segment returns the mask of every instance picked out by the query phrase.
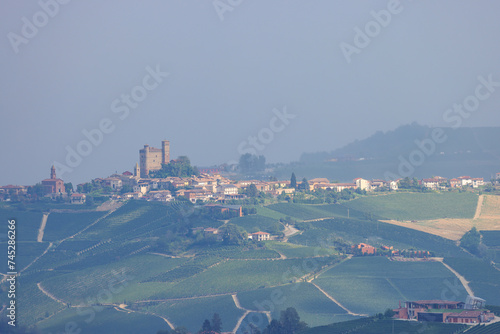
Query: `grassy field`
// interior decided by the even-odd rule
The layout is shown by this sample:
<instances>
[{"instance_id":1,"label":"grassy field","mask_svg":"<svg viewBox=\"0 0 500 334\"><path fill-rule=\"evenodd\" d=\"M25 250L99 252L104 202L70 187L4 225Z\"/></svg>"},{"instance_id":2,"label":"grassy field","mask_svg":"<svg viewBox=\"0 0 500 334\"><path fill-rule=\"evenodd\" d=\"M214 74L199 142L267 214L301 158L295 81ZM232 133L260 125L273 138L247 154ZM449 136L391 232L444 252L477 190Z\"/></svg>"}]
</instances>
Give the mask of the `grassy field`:
<instances>
[{"instance_id":1,"label":"grassy field","mask_svg":"<svg viewBox=\"0 0 500 334\"><path fill-rule=\"evenodd\" d=\"M200 330L205 319L211 320L214 313L218 313L222 321L223 331L232 331L236 324L238 318L244 314L244 310L237 309L231 295L216 297L202 298L191 300L184 300L165 302L158 305L145 308L149 311L166 318L173 323L176 327L181 326L185 327L190 331L194 333Z\"/></svg>"},{"instance_id":2,"label":"grassy field","mask_svg":"<svg viewBox=\"0 0 500 334\"><path fill-rule=\"evenodd\" d=\"M20 211L8 209L0 209L0 222L2 222L2 227L0 230L0 241L7 241L7 221L11 219L16 219L16 242L25 241L37 241L38 230L40 226L42 218L42 213L38 212L24 211Z\"/></svg>"},{"instance_id":3,"label":"grassy field","mask_svg":"<svg viewBox=\"0 0 500 334\"><path fill-rule=\"evenodd\" d=\"M265 243L267 247L276 251L282 254L288 258L306 258L318 256L328 256L337 254L337 251L330 248L304 246L296 244L281 242L269 241Z\"/></svg>"},{"instance_id":4,"label":"grassy field","mask_svg":"<svg viewBox=\"0 0 500 334\"><path fill-rule=\"evenodd\" d=\"M156 334L160 330L165 330L170 329L165 321L158 317L136 313L128 313L111 308L107 308L95 306L78 309L73 308L65 310L50 318L39 323L38 327L45 333L86 333L99 334L122 333Z\"/></svg>"},{"instance_id":5,"label":"grassy field","mask_svg":"<svg viewBox=\"0 0 500 334\"><path fill-rule=\"evenodd\" d=\"M333 322L336 316L347 316L347 312L329 299L311 283L297 283L278 287L261 289L238 293L238 297L242 306L247 309L258 311L270 311L273 318L279 319L281 310L282 311L289 307L295 307L302 320L312 326L325 325Z\"/></svg>"},{"instance_id":6,"label":"grassy field","mask_svg":"<svg viewBox=\"0 0 500 334\"><path fill-rule=\"evenodd\" d=\"M269 323L268 319L264 314L255 312L250 312L244 319L241 324L239 329L236 333L236 334L240 334L251 333L251 326L255 326L256 327L262 332Z\"/></svg>"},{"instance_id":7,"label":"grassy field","mask_svg":"<svg viewBox=\"0 0 500 334\"><path fill-rule=\"evenodd\" d=\"M271 249L264 248L254 249L245 249L239 246L223 246L217 245L217 247L210 248L206 248L202 250L197 251L197 255L209 256L214 257L225 259L275 259L281 257L275 250Z\"/></svg>"},{"instance_id":8,"label":"grassy field","mask_svg":"<svg viewBox=\"0 0 500 334\"><path fill-rule=\"evenodd\" d=\"M443 192L441 193L400 193L376 196L370 196L356 199L344 204L348 207L389 219L400 220L426 220L442 218L473 218L475 213L478 199L477 195L469 192L465 193Z\"/></svg>"},{"instance_id":9,"label":"grassy field","mask_svg":"<svg viewBox=\"0 0 500 334\"><path fill-rule=\"evenodd\" d=\"M453 274L439 262L403 262L391 261L383 257L359 257L344 262L322 274L314 282L350 310L356 313L367 314L373 314L383 311L387 308L396 308L399 300L426 299L442 299L445 292L448 297L454 297L454 300L465 300L466 292ZM455 287L453 294L450 290L450 285Z\"/></svg>"},{"instance_id":10,"label":"grassy field","mask_svg":"<svg viewBox=\"0 0 500 334\"><path fill-rule=\"evenodd\" d=\"M362 218L366 217L366 214L354 209L349 209L349 213L347 207L337 204L313 205L289 203L279 203L266 206L266 208L280 213L285 216L289 216L298 220L309 220L332 217L347 217L348 215L352 218Z\"/></svg>"},{"instance_id":11,"label":"grassy field","mask_svg":"<svg viewBox=\"0 0 500 334\"><path fill-rule=\"evenodd\" d=\"M250 215L236 218L232 218L229 222L237 225L241 227L250 233L261 231L272 233L275 233L284 229L283 225L279 223L277 219L270 218L265 216L263 216L256 214L258 215Z\"/></svg>"},{"instance_id":12,"label":"grassy field","mask_svg":"<svg viewBox=\"0 0 500 334\"><path fill-rule=\"evenodd\" d=\"M30 325L37 321L44 319L65 308L62 304L60 304L48 297L39 290L35 282L30 282L20 277L18 279L16 292L17 318L21 325ZM6 293L4 297L6 298Z\"/></svg>"},{"instance_id":13,"label":"grassy field","mask_svg":"<svg viewBox=\"0 0 500 334\"><path fill-rule=\"evenodd\" d=\"M46 242L40 243L34 242L19 242L16 246L16 256L15 261L18 272L24 268L37 257L43 253L50 243ZM7 267L7 261L3 261L5 262L0 263L0 272L5 273L9 271ZM7 251L7 243L3 241L0 245L0 249Z\"/></svg>"},{"instance_id":14,"label":"grassy field","mask_svg":"<svg viewBox=\"0 0 500 334\"><path fill-rule=\"evenodd\" d=\"M303 233L290 238L290 243L272 241L260 244L261 248L214 245L208 247L194 246L189 252L192 257L175 258L147 252L156 252L154 238L180 226L220 226L223 222L210 220L196 214L183 216L179 205L130 201L75 238L57 242L93 222L104 213L50 213L42 244L35 241L42 215L36 212L0 209L0 215L18 218L18 267L23 267L46 249L50 241L54 246L20 277L18 288L19 320L26 325L38 324L44 333L61 331L65 322L74 321L84 332L101 333L113 332L113 322L120 322L117 331L151 333L166 328L166 323L158 317L107 309L96 312L96 318L89 323L75 307L101 303L125 303L133 310L148 312L154 311L178 324L197 331L203 320L217 312L221 315L225 330L232 330L243 310L237 308L230 295L237 292L242 306L255 311L260 310L254 302L264 303L275 298L278 289L280 303L273 302L272 316L279 317L279 312L289 306L295 307L304 321L314 325L322 325L354 318L311 284L303 282L292 284L295 280L340 261L343 257L332 251L329 236L355 242L365 242L434 251L437 255L469 256L448 240L420 232L371 220L369 214L351 208L347 219L347 207L340 205L309 205L284 203L258 209L258 214L231 220L246 229L263 229L275 227L280 217L290 216L302 220L330 217L335 219L296 223ZM399 299L439 299L444 294L453 297L451 289L462 291L453 274L438 263L391 262L384 258L368 257L349 260L325 272L313 281L351 310L358 313L383 312L386 307L396 307ZM475 291L499 290L496 282L473 276L471 286ZM492 266L473 264L478 277L491 274ZM43 289L70 305L70 309L45 295L37 286L39 281ZM262 315L254 311L246 318L246 324ZM482 241L492 244L496 237L487 233ZM139 329L132 321L145 322ZM265 326L268 320L264 316L260 325ZM0 301L6 303L5 294L1 294ZM486 301L496 301L489 294Z\"/></svg>"},{"instance_id":15,"label":"grassy field","mask_svg":"<svg viewBox=\"0 0 500 334\"><path fill-rule=\"evenodd\" d=\"M469 283L470 288L473 290L475 295L486 300L487 304L494 305L500 305L500 270L498 270L489 264L483 261L475 259L459 258L445 258L444 262L451 266L455 270L461 274Z\"/></svg>"},{"instance_id":16,"label":"grassy field","mask_svg":"<svg viewBox=\"0 0 500 334\"><path fill-rule=\"evenodd\" d=\"M94 221L105 214L105 212L83 212L78 214L70 213L51 213L48 218L45 229L43 240L46 241L54 241L61 240L74 234L81 230Z\"/></svg>"},{"instance_id":17,"label":"grassy field","mask_svg":"<svg viewBox=\"0 0 500 334\"><path fill-rule=\"evenodd\" d=\"M311 246L319 246L321 242L328 242L328 238L333 239L340 237L347 241L354 243L364 242L375 246L386 245L393 246L400 249L409 249L428 250L440 256L470 256L456 246L454 242L435 235L382 222L340 218L320 221L309 223L300 223L295 226L304 231L302 234L294 236L289 239L290 242Z\"/></svg>"},{"instance_id":18,"label":"grassy field","mask_svg":"<svg viewBox=\"0 0 500 334\"><path fill-rule=\"evenodd\" d=\"M87 303L85 296L89 296L96 299L99 293L108 289L119 281L123 289L115 289L121 291L112 295L111 302L122 302L130 296L137 298L148 298L153 292L145 288L142 290L138 283L159 274L173 269L183 264L188 259L173 259L160 256L150 255L140 255L107 265L91 267L58 276L42 281L43 287L58 298L75 305ZM123 271L126 275L114 275Z\"/></svg>"},{"instance_id":19,"label":"grassy field","mask_svg":"<svg viewBox=\"0 0 500 334\"><path fill-rule=\"evenodd\" d=\"M302 259L290 259L277 261L265 260L228 260L201 273L161 290L154 296L156 299L175 298L220 294L251 290L288 283L308 273L310 263ZM325 264L328 259L322 258ZM329 258L333 262L336 258Z\"/></svg>"},{"instance_id":20,"label":"grassy field","mask_svg":"<svg viewBox=\"0 0 500 334\"><path fill-rule=\"evenodd\" d=\"M500 247L500 231L481 231L482 237L482 243L489 247Z\"/></svg>"}]
</instances>

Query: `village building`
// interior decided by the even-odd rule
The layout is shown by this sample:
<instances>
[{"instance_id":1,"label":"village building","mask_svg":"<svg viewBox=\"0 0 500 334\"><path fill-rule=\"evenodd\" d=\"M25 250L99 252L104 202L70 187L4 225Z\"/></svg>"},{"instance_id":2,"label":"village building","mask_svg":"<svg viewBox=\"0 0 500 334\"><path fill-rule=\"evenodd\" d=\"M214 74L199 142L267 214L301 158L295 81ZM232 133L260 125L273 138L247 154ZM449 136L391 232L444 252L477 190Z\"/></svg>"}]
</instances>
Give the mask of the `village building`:
<instances>
[{"instance_id":1,"label":"village building","mask_svg":"<svg viewBox=\"0 0 500 334\"><path fill-rule=\"evenodd\" d=\"M369 191L371 190L371 185L370 181L361 178L357 178L352 181L356 184L357 189Z\"/></svg>"},{"instance_id":2,"label":"village building","mask_svg":"<svg viewBox=\"0 0 500 334\"><path fill-rule=\"evenodd\" d=\"M255 240L258 241L263 241L270 240L271 238L271 234L266 232L259 231L259 232L252 233L248 235L249 239Z\"/></svg>"},{"instance_id":3,"label":"village building","mask_svg":"<svg viewBox=\"0 0 500 334\"><path fill-rule=\"evenodd\" d=\"M52 166L51 171L50 178L48 179L42 180L42 185L44 188L46 194L60 194L65 193L64 181L56 177L56 171L54 166Z\"/></svg>"},{"instance_id":4,"label":"village building","mask_svg":"<svg viewBox=\"0 0 500 334\"><path fill-rule=\"evenodd\" d=\"M70 203L73 204L84 204L86 200L86 196L85 194L75 193L70 196Z\"/></svg>"},{"instance_id":5,"label":"village building","mask_svg":"<svg viewBox=\"0 0 500 334\"><path fill-rule=\"evenodd\" d=\"M217 194L218 193L224 195L237 195L238 193L238 187L234 186L236 185L228 184L224 184L226 185L220 185L216 187Z\"/></svg>"},{"instance_id":6,"label":"village building","mask_svg":"<svg viewBox=\"0 0 500 334\"><path fill-rule=\"evenodd\" d=\"M445 188L446 186L447 179L442 177L441 177L437 176L439 177L427 178L422 180L422 184L426 187L430 189L435 189L433 190Z\"/></svg>"},{"instance_id":7,"label":"village building","mask_svg":"<svg viewBox=\"0 0 500 334\"><path fill-rule=\"evenodd\" d=\"M4 194L6 195L13 194L17 195L26 194L27 192L27 187L14 185L8 185L0 187L0 194Z\"/></svg>"},{"instance_id":8,"label":"village building","mask_svg":"<svg viewBox=\"0 0 500 334\"><path fill-rule=\"evenodd\" d=\"M208 204L204 207L212 212L223 214L227 212L235 213L233 214L238 217L242 217L243 215L242 206L238 205L228 205L212 204Z\"/></svg>"}]
</instances>

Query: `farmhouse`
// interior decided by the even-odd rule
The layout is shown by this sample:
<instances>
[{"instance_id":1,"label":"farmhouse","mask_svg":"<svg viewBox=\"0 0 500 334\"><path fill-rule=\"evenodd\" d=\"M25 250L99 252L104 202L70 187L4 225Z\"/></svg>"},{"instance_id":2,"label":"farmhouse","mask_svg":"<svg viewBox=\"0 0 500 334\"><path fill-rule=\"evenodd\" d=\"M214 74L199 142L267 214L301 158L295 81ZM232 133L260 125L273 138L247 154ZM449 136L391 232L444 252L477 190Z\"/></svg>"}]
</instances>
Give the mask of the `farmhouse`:
<instances>
[{"instance_id":1,"label":"farmhouse","mask_svg":"<svg viewBox=\"0 0 500 334\"><path fill-rule=\"evenodd\" d=\"M233 213L238 217L243 217L242 208L240 205L223 205L213 204L209 204L204 207L208 209L208 210L222 214L227 212L229 213Z\"/></svg>"},{"instance_id":2,"label":"farmhouse","mask_svg":"<svg viewBox=\"0 0 500 334\"><path fill-rule=\"evenodd\" d=\"M261 231L257 232L249 234L249 239L255 240L259 241L270 240L270 234L266 232L262 232Z\"/></svg>"},{"instance_id":3,"label":"farmhouse","mask_svg":"<svg viewBox=\"0 0 500 334\"><path fill-rule=\"evenodd\" d=\"M375 254L376 250L376 248L370 245L363 243L361 243L357 245L357 249L360 250L363 255L368 254L366 255L371 255Z\"/></svg>"}]
</instances>

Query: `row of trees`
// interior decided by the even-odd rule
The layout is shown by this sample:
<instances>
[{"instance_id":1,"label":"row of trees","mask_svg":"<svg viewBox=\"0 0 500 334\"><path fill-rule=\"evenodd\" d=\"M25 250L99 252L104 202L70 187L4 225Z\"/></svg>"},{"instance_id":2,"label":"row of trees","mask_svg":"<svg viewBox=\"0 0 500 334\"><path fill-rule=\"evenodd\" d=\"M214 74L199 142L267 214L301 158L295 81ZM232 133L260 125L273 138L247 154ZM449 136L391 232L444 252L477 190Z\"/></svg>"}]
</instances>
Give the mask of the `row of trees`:
<instances>
[{"instance_id":1,"label":"row of trees","mask_svg":"<svg viewBox=\"0 0 500 334\"><path fill-rule=\"evenodd\" d=\"M186 156L179 156L176 160L172 160L167 164L162 164L162 168L157 171L150 171L149 176L152 178L181 177L189 177L195 175L199 175L199 172L197 168L191 165L190 159Z\"/></svg>"},{"instance_id":2,"label":"row of trees","mask_svg":"<svg viewBox=\"0 0 500 334\"><path fill-rule=\"evenodd\" d=\"M301 320L295 308L291 307L281 312L279 320L273 319L269 325L261 332L257 327L252 324L248 324L248 328L244 329L244 333L249 334L294 334L308 328L307 324ZM222 321L218 313L215 312L211 320L205 319L200 330L199 329L198 334L212 334L221 333L223 328L222 325ZM161 330L156 333L158 334L187 334L188 332L185 328L181 327L171 331L167 330Z\"/></svg>"}]
</instances>

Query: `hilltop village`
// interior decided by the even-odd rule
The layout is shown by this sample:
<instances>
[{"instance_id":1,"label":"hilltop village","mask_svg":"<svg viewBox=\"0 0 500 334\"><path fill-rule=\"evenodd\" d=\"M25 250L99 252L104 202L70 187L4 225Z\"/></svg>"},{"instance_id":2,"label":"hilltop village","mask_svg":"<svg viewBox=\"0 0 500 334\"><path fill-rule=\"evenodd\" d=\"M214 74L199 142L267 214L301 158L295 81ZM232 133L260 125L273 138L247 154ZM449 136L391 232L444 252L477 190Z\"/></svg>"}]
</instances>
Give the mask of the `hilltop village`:
<instances>
[{"instance_id":1,"label":"hilltop village","mask_svg":"<svg viewBox=\"0 0 500 334\"><path fill-rule=\"evenodd\" d=\"M100 193L114 200L139 199L143 200L167 202L177 199L186 199L194 203L212 202L237 204L237 201L259 195L292 201L297 192L313 194L324 191L337 193L390 191L405 190L414 190L421 191L455 189L482 188L498 184L500 180L500 172L489 183L482 178L463 176L450 179L436 176L419 180L415 179L382 180L378 179L369 180L359 177L348 183L333 182L325 178L295 180L295 175L289 180L232 180L215 170L209 170L201 173L191 166L188 157L180 157L175 160L170 160L170 141L163 140L161 149L145 145L139 152L139 161L132 171L127 171L104 178L97 178L88 183L78 184L74 190L73 185L57 178L54 166L50 169L50 177L33 186L7 185L0 187L0 200L16 200L20 197L30 199L40 197L46 197L75 204L85 204L90 193ZM174 166L169 169L170 173L160 173L167 166ZM184 174L184 166L192 170Z\"/></svg>"},{"instance_id":2,"label":"hilltop village","mask_svg":"<svg viewBox=\"0 0 500 334\"><path fill-rule=\"evenodd\" d=\"M462 176L450 179L436 176L419 180L415 179L381 180L382 179L367 180L359 177L348 183L333 182L325 178L304 179L297 183L294 174L290 180L232 180L215 170L209 170L201 173L191 166L187 157L180 157L175 160L170 160L170 141L164 140L160 149L145 145L139 152L139 162L135 166L133 172L127 171L104 178L97 178L88 183L78 184L75 191L72 184L57 178L54 166L50 169L50 177L33 186L6 185L0 187L0 200L14 200L24 196L29 199L43 196L66 201L75 204L86 204L88 194L98 192L115 200L138 199L152 201L168 202L177 199L186 199L194 203L212 202L233 203L259 194L284 200L292 201L297 191L314 194L315 192L326 191L341 193L346 190L350 192L394 191L408 189L423 191L436 190L478 188L488 187L499 183L500 173L497 173L490 183L481 178ZM191 175L183 175L179 168L175 171L179 176L163 176L157 174L167 165L188 165L192 170Z\"/></svg>"}]
</instances>

